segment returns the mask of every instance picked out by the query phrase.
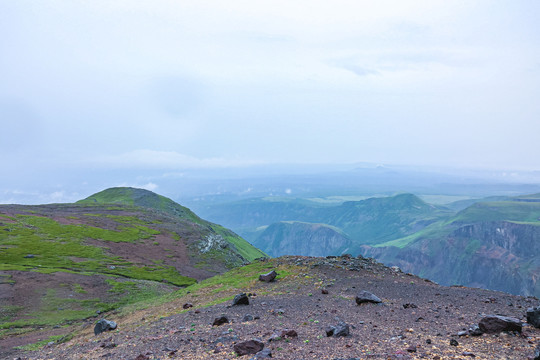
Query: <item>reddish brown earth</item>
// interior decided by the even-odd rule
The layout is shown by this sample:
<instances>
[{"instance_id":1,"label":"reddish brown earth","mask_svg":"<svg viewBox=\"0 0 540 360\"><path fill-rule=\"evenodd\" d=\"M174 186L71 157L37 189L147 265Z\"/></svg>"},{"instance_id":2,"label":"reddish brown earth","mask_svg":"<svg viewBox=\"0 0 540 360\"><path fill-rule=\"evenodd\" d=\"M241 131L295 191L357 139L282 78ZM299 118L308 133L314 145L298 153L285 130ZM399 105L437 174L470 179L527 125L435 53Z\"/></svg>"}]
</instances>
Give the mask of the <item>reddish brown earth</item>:
<instances>
[{"instance_id":1,"label":"reddish brown earth","mask_svg":"<svg viewBox=\"0 0 540 360\"><path fill-rule=\"evenodd\" d=\"M290 274L270 283L258 282L256 275L248 288L229 290L218 295L209 290L204 296L194 293L159 306L120 317L113 314L107 314L107 319L118 322L118 329L95 336L89 323L75 333L75 337L66 343L50 345L37 352L8 354L5 359L230 359L237 358L232 349L235 343L254 338L260 339L271 352L274 359L468 359L526 359L534 354L534 349L540 342L540 330L525 324L526 308L538 305L538 299L515 296L504 293L463 287L444 287L414 276L398 272L366 259L285 257L268 261L268 267L283 272L285 268ZM525 322L522 333L504 333L474 337L469 335L460 337L456 334L479 321L486 314L497 314L515 317ZM242 291L252 293L249 305L231 307L229 302L206 307L202 305L215 298L231 295ZM327 337L324 328L329 325L335 325L340 319L350 325L350 336L337 338ZM382 299L382 304L356 305L354 298L361 290L370 291ZM299 337L271 340L272 334L284 329L294 329ZM212 326L214 318L226 315L231 322L220 326ZM243 322L245 314L252 314L256 319ZM187 301L195 306L187 310L181 308ZM457 340L458 346L449 345L451 340ZM253 355L245 355L241 359L251 359ZM404 308L404 304L416 305Z\"/></svg>"}]
</instances>

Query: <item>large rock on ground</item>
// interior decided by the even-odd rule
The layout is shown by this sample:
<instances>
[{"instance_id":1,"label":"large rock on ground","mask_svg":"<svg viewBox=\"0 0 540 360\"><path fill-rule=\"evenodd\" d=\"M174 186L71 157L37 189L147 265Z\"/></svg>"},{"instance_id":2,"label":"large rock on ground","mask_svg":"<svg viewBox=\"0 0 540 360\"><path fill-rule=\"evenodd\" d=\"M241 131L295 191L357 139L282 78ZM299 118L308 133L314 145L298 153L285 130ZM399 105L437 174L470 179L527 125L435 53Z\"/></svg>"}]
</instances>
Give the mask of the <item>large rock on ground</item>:
<instances>
[{"instance_id":1,"label":"large rock on ground","mask_svg":"<svg viewBox=\"0 0 540 360\"><path fill-rule=\"evenodd\" d=\"M361 291L361 292L357 294L355 300L358 305L366 303L382 303L382 300L373 294L367 291Z\"/></svg>"},{"instance_id":2,"label":"large rock on ground","mask_svg":"<svg viewBox=\"0 0 540 360\"><path fill-rule=\"evenodd\" d=\"M96 324L94 328L94 334L97 335L103 332L113 330L117 328L117 324L113 321L111 321L104 319L100 319Z\"/></svg>"},{"instance_id":3,"label":"large rock on ground","mask_svg":"<svg viewBox=\"0 0 540 360\"><path fill-rule=\"evenodd\" d=\"M273 270L268 273L259 275L259 279L260 281L269 282L273 281L276 278L277 274L274 270Z\"/></svg>"},{"instance_id":4,"label":"large rock on ground","mask_svg":"<svg viewBox=\"0 0 540 360\"><path fill-rule=\"evenodd\" d=\"M264 343L257 339L252 339L250 340L241 342L234 345L233 348L234 352L236 352L238 356L241 356L251 354L255 354L264 349Z\"/></svg>"},{"instance_id":5,"label":"large rock on ground","mask_svg":"<svg viewBox=\"0 0 540 360\"><path fill-rule=\"evenodd\" d=\"M224 324L229 323L229 319L225 316L220 316L222 317L215 318L213 322L212 326L220 326Z\"/></svg>"},{"instance_id":6,"label":"large rock on ground","mask_svg":"<svg viewBox=\"0 0 540 360\"><path fill-rule=\"evenodd\" d=\"M527 318L527 322L531 325L535 327L540 328L540 306L533 308L529 308L526 313Z\"/></svg>"},{"instance_id":7,"label":"large rock on ground","mask_svg":"<svg viewBox=\"0 0 540 360\"><path fill-rule=\"evenodd\" d=\"M481 319L478 325L481 331L485 333L491 334L498 333L504 331L516 331L521 332L522 328L522 324L518 319L510 317L500 316L495 315L491 315L485 317Z\"/></svg>"},{"instance_id":8,"label":"large rock on ground","mask_svg":"<svg viewBox=\"0 0 540 360\"><path fill-rule=\"evenodd\" d=\"M233 300L233 306L242 305L249 305L249 300L248 296L244 293L242 293L237 295L236 295Z\"/></svg>"}]
</instances>

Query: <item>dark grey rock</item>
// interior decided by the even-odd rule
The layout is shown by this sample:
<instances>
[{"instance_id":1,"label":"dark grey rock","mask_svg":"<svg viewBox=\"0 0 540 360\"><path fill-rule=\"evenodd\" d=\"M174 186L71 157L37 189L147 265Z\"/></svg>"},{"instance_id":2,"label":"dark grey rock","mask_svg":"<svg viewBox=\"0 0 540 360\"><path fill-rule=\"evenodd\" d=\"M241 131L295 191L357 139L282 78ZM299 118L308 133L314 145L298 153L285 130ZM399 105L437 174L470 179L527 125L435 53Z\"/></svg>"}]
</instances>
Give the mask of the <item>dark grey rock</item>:
<instances>
[{"instance_id":1,"label":"dark grey rock","mask_svg":"<svg viewBox=\"0 0 540 360\"><path fill-rule=\"evenodd\" d=\"M453 346L458 346L459 344L457 340L453 339L450 340L450 345Z\"/></svg>"},{"instance_id":2,"label":"dark grey rock","mask_svg":"<svg viewBox=\"0 0 540 360\"><path fill-rule=\"evenodd\" d=\"M366 303L382 303L382 300L373 294L367 291L362 291L356 296L355 300L358 305Z\"/></svg>"},{"instance_id":3,"label":"dark grey rock","mask_svg":"<svg viewBox=\"0 0 540 360\"><path fill-rule=\"evenodd\" d=\"M259 275L259 280L262 281L266 282L270 282L274 280L278 274L273 270L268 273Z\"/></svg>"},{"instance_id":4,"label":"dark grey rock","mask_svg":"<svg viewBox=\"0 0 540 360\"><path fill-rule=\"evenodd\" d=\"M481 336L484 332L480 329L478 325L472 325L468 330L469 335L474 336Z\"/></svg>"},{"instance_id":5,"label":"dark grey rock","mask_svg":"<svg viewBox=\"0 0 540 360\"><path fill-rule=\"evenodd\" d=\"M220 326L226 323L229 323L229 319L225 316L220 316L222 317L215 318L213 322L212 326Z\"/></svg>"},{"instance_id":6,"label":"dark grey rock","mask_svg":"<svg viewBox=\"0 0 540 360\"><path fill-rule=\"evenodd\" d=\"M248 296L244 293L242 293L237 295L236 295L233 300L233 306L240 305L249 305L249 300Z\"/></svg>"},{"instance_id":7,"label":"dark grey rock","mask_svg":"<svg viewBox=\"0 0 540 360\"><path fill-rule=\"evenodd\" d=\"M478 325L481 331L485 333L492 334L498 333L504 331L517 331L521 333L522 329L522 324L518 319L509 317L495 315L491 315L485 317L481 319Z\"/></svg>"},{"instance_id":8,"label":"dark grey rock","mask_svg":"<svg viewBox=\"0 0 540 360\"><path fill-rule=\"evenodd\" d=\"M536 347L533 360L540 360L540 344Z\"/></svg>"},{"instance_id":9,"label":"dark grey rock","mask_svg":"<svg viewBox=\"0 0 540 360\"><path fill-rule=\"evenodd\" d=\"M240 342L234 345L233 348L234 352L236 352L238 356L241 356L251 354L255 354L261 351L264 347L264 343L257 339L251 339L251 340Z\"/></svg>"},{"instance_id":10,"label":"dark grey rock","mask_svg":"<svg viewBox=\"0 0 540 360\"><path fill-rule=\"evenodd\" d=\"M350 332L349 331L349 325L344 322L340 322L333 328L335 329L333 335L335 337L342 337L349 336Z\"/></svg>"},{"instance_id":11,"label":"dark grey rock","mask_svg":"<svg viewBox=\"0 0 540 360\"><path fill-rule=\"evenodd\" d=\"M418 306L416 304L412 303L407 303L402 305L404 309L411 308L418 308Z\"/></svg>"},{"instance_id":12,"label":"dark grey rock","mask_svg":"<svg viewBox=\"0 0 540 360\"><path fill-rule=\"evenodd\" d=\"M244 322L253 321L254 319L253 315L249 314L248 314L244 315L244 316L242 321Z\"/></svg>"},{"instance_id":13,"label":"dark grey rock","mask_svg":"<svg viewBox=\"0 0 540 360\"><path fill-rule=\"evenodd\" d=\"M536 307L527 309L526 315L527 317L527 323L537 328L540 328L540 306Z\"/></svg>"},{"instance_id":14,"label":"dark grey rock","mask_svg":"<svg viewBox=\"0 0 540 360\"><path fill-rule=\"evenodd\" d=\"M117 324L113 321L111 321L104 319L100 319L96 324L94 328L94 334L97 335L103 332L113 330L117 328Z\"/></svg>"},{"instance_id":15,"label":"dark grey rock","mask_svg":"<svg viewBox=\"0 0 540 360\"><path fill-rule=\"evenodd\" d=\"M328 337L333 336L335 331L335 327L333 326L327 326L325 329L326 336Z\"/></svg>"},{"instance_id":16,"label":"dark grey rock","mask_svg":"<svg viewBox=\"0 0 540 360\"><path fill-rule=\"evenodd\" d=\"M261 359L272 358L272 354L270 349L264 349L256 353L254 357L249 360L256 360Z\"/></svg>"}]
</instances>

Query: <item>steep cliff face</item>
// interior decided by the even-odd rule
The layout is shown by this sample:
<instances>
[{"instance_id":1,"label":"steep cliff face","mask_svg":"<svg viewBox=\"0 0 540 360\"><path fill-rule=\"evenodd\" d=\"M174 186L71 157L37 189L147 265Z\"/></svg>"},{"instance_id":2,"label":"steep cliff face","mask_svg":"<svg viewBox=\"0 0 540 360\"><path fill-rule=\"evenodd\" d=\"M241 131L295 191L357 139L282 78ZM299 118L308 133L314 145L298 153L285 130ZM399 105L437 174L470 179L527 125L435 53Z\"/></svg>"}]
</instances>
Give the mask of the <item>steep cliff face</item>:
<instances>
[{"instance_id":1,"label":"steep cliff face","mask_svg":"<svg viewBox=\"0 0 540 360\"><path fill-rule=\"evenodd\" d=\"M280 222L271 225L260 235L253 245L272 256L278 256L294 254L296 255L313 256L339 255L348 249L350 245L350 240L338 230L332 227L322 224L317 224L298 222Z\"/></svg>"},{"instance_id":2,"label":"steep cliff face","mask_svg":"<svg viewBox=\"0 0 540 360\"><path fill-rule=\"evenodd\" d=\"M540 296L540 285L537 280L540 275L540 225L503 221L490 221L463 225L453 224L456 228L443 237L421 239L401 249L396 247L375 248L363 247L361 253L365 256L374 257L388 265L397 265L405 271L415 273L446 285L459 284L469 286L486 288L518 294Z\"/></svg>"}]
</instances>

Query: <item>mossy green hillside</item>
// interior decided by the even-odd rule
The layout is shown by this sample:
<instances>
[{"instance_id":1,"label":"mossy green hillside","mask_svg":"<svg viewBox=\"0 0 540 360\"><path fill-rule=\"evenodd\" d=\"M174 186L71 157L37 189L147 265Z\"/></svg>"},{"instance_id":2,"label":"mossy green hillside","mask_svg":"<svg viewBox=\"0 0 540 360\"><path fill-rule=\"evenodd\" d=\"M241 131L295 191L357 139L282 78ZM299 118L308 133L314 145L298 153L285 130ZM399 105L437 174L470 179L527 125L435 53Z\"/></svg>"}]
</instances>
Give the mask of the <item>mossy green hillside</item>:
<instances>
[{"instance_id":1,"label":"mossy green hillside","mask_svg":"<svg viewBox=\"0 0 540 360\"><path fill-rule=\"evenodd\" d=\"M184 286L194 283L195 280L181 275L171 266L133 264L117 256L106 255L104 247L91 246L86 242L91 239L105 242L124 242L135 243L150 239L161 232L148 227L146 223L134 217L122 216L106 216L117 223L116 229L108 229L82 224L73 225L60 223L50 218L36 215L16 215L14 223L5 224L0 227L0 270L30 270L45 273L51 273L59 271L70 272L78 272L89 275L96 273L119 275L131 278L159 281L165 280L178 286Z\"/></svg>"}]
</instances>

